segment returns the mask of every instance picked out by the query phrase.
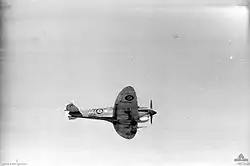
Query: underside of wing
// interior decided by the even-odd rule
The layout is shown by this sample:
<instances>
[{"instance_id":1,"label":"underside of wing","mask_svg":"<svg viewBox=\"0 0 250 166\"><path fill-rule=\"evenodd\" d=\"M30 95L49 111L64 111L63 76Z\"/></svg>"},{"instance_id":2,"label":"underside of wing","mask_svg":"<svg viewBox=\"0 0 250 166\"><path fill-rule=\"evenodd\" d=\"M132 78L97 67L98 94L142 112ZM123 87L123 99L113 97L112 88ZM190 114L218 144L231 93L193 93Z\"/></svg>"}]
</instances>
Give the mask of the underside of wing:
<instances>
[{"instance_id":1,"label":"underside of wing","mask_svg":"<svg viewBox=\"0 0 250 166\"><path fill-rule=\"evenodd\" d=\"M124 122L120 123L114 123L114 127L117 133L124 138L129 139L131 139L136 135L137 131L137 124L132 125L130 122Z\"/></svg>"},{"instance_id":2,"label":"underside of wing","mask_svg":"<svg viewBox=\"0 0 250 166\"><path fill-rule=\"evenodd\" d=\"M137 120L139 117L138 110L138 106L136 93L133 87L129 86L126 86L119 94L115 102L114 109L114 114L113 116L116 120L115 124L114 122L114 127L118 134L123 137L127 139L130 139L134 137L137 131Z\"/></svg>"},{"instance_id":3,"label":"underside of wing","mask_svg":"<svg viewBox=\"0 0 250 166\"><path fill-rule=\"evenodd\" d=\"M133 87L129 86L127 86L121 91L117 97L116 102L115 100L114 111L114 117L118 118L116 119L121 119L123 120L128 119L132 119L130 118L136 119L139 117L138 110L138 106L136 93Z\"/></svg>"}]
</instances>

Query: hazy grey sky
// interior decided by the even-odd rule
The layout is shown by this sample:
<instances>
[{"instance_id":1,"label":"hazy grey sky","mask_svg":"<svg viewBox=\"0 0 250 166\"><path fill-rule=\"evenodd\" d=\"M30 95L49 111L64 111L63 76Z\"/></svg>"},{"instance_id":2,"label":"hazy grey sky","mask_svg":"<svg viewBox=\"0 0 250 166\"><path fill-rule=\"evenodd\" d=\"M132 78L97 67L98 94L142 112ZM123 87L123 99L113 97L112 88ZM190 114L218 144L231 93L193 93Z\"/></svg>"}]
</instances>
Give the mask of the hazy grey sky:
<instances>
[{"instance_id":1,"label":"hazy grey sky","mask_svg":"<svg viewBox=\"0 0 250 166\"><path fill-rule=\"evenodd\" d=\"M38 0L28 1L9 1L12 7L5 11L5 44L4 51L5 55L2 78L1 139L1 162L11 162L17 159L22 162L27 162L29 166L45 166L119 165L137 165L206 166L210 165L223 166L234 165L233 160L240 152L250 159L249 142L250 138L249 131L250 86L249 73L249 43L247 43L247 10L243 7L224 7L180 6L175 6L170 6L162 1L142 3L123 2L109 3L78 1L42 1ZM112 106L120 90L127 85L135 86L140 106L148 106L149 100L153 100L154 108L159 112L154 118L154 124L141 131L131 140L126 140L118 135L111 124L103 121L85 120L69 121L63 111L64 107L68 102L73 101L81 108L91 108ZM196 4L195 1L185 1L185 3ZM227 1L231 5L238 1Z\"/></svg>"}]
</instances>

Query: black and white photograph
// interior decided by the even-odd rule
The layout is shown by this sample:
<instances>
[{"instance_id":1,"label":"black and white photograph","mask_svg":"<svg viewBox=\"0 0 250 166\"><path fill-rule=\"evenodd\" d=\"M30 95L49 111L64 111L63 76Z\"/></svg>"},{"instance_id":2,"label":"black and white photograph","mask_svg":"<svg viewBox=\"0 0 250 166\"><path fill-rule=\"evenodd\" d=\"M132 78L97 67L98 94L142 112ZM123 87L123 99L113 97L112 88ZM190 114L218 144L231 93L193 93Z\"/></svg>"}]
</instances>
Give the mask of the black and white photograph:
<instances>
[{"instance_id":1,"label":"black and white photograph","mask_svg":"<svg viewBox=\"0 0 250 166\"><path fill-rule=\"evenodd\" d=\"M78 0L0 0L0 95L0 166L14 165L19 166L233 166L250 165L250 10L250 0Z\"/></svg>"}]
</instances>

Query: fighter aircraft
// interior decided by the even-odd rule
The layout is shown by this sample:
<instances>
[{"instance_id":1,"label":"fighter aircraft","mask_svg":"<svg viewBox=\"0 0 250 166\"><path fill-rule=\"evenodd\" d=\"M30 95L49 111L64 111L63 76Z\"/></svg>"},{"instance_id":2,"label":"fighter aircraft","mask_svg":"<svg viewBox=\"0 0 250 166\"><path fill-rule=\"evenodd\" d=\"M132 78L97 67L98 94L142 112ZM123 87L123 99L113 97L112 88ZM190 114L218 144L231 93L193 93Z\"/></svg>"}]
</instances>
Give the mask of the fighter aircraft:
<instances>
[{"instance_id":1,"label":"fighter aircraft","mask_svg":"<svg viewBox=\"0 0 250 166\"><path fill-rule=\"evenodd\" d=\"M126 139L131 139L136 135L138 127L138 123L142 123L146 122L150 120L150 121L152 125L153 116L157 113L153 108L152 103L152 99L150 102L150 107L139 107L138 105L136 93L133 87L132 86L128 86L121 90L121 91L118 95L115 102L113 107L99 108L83 110L78 109L73 103L68 104L65 111L68 111L68 116L69 120L71 120L79 118L86 118L91 119L104 120L113 123L113 125L117 133L122 137Z\"/></svg>"}]
</instances>

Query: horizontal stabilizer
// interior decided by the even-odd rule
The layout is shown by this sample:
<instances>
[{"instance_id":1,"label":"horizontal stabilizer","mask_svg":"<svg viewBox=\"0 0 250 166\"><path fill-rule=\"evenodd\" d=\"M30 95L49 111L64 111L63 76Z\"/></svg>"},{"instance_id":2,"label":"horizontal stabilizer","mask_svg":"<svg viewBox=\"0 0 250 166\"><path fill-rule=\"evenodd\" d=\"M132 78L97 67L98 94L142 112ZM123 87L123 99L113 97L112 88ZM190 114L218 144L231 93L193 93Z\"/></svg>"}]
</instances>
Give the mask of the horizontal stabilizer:
<instances>
[{"instance_id":1,"label":"horizontal stabilizer","mask_svg":"<svg viewBox=\"0 0 250 166\"><path fill-rule=\"evenodd\" d=\"M73 120L77 118L76 117L70 116L68 116L69 120Z\"/></svg>"}]
</instances>

